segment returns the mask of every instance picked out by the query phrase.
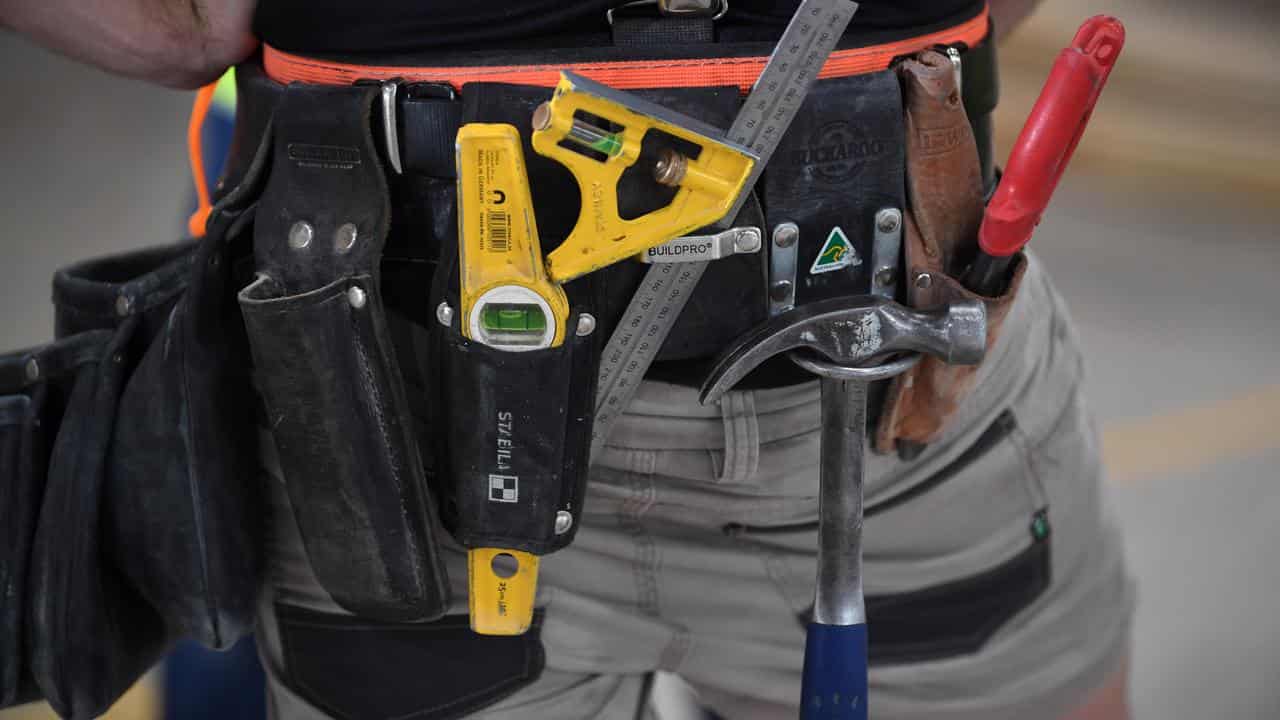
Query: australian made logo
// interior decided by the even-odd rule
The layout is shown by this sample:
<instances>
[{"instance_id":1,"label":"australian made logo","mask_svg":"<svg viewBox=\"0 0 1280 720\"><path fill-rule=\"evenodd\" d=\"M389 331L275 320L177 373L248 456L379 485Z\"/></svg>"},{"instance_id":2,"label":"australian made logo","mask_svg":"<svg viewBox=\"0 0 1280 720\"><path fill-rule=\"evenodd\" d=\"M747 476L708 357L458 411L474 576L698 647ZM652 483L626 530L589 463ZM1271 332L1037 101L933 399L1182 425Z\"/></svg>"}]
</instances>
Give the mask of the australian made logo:
<instances>
[{"instance_id":1,"label":"australian made logo","mask_svg":"<svg viewBox=\"0 0 1280 720\"><path fill-rule=\"evenodd\" d=\"M813 264L810 269L810 274L819 274L838 270L848 267L861 265L861 260L841 227L833 227Z\"/></svg>"}]
</instances>

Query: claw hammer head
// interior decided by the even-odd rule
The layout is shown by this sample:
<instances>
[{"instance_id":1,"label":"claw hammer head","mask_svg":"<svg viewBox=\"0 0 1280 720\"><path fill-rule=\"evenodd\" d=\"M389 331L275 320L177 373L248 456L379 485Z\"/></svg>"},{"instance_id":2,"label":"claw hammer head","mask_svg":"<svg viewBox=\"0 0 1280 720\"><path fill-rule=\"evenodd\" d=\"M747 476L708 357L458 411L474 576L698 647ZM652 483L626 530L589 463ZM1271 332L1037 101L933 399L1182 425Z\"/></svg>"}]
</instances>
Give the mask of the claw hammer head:
<instances>
[{"instance_id":1,"label":"claw hammer head","mask_svg":"<svg viewBox=\"0 0 1280 720\"><path fill-rule=\"evenodd\" d=\"M858 296L830 299L798 307L774 317L744 335L721 355L702 387L699 400L704 403L715 401L767 359L791 350L808 349L836 364L851 367L865 366L894 353L913 351L935 356L950 364L978 364L984 355L986 342L986 309L980 301L960 301L933 310L917 311L878 297Z\"/></svg>"}]
</instances>

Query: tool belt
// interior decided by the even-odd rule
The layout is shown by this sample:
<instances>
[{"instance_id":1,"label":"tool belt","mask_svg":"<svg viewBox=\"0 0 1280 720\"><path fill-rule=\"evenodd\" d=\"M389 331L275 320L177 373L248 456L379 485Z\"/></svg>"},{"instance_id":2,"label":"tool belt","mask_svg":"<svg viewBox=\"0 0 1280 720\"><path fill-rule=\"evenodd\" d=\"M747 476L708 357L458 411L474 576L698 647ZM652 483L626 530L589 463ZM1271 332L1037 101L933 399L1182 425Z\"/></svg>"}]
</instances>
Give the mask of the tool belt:
<instances>
[{"instance_id":1,"label":"tool belt","mask_svg":"<svg viewBox=\"0 0 1280 720\"><path fill-rule=\"evenodd\" d=\"M237 133L205 235L196 241L81 263L56 275L57 339L50 345L0 356L0 511L5 539L0 554L0 706L44 695L65 716L100 714L178 636L225 648L250 628L262 578L263 503L257 475L260 439L277 452L290 504L315 576L338 604L355 615L388 622L425 622L444 615L449 599L432 516L466 547L495 546L545 554L571 543L582 513L598 353L642 279L643 265L621 262L566 284L575 332L560 347L510 356L468 340L461 331L458 298L454 136L466 122L509 123L523 129L562 69L576 70L717 126L726 128L772 47L767 41L451 54L388 66L310 59L273 50L237 69ZM858 259L873 257L878 212L906 208L904 107L893 59L942 44L963 48L964 99L988 184L992 181L989 115L996 102L994 59L985 12L921 35L836 50L736 223L772 228L788 221L798 227L797 267L813 268L836 231ZM759 251L714 261L660 352L650 376L694 385L715 353L768 314L768 259ZM523 133L538 228L548 251L569 234L580 198L571 174L532 151ZM845 272L805 274L794 289L794 304L868 292L875 281L870 261ZM774 385L807 380L784 363L760 370L747 382ZM494 455L514 446L522 452L505 458L519 489L494 472Z\"/></svg>"}]
</instances>

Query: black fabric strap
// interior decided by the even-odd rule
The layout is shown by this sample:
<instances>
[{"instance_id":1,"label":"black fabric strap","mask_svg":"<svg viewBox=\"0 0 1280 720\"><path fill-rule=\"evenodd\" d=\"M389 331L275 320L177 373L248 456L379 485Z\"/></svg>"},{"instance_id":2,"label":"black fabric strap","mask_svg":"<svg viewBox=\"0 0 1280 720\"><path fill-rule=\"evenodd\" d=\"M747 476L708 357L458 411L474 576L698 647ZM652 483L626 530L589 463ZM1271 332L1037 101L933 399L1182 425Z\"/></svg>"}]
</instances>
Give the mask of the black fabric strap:
<instances>
[{"instance_id":1,"label":"black fabric strap","mask_svg":"<svg viewBox=\"0 0 1280 720\"><path fill-rule=\"evenodd\" d=\"M456 176L454 156L455 139L461 123L462 105L449 87L431 83L416 83L403 87L399 103L400 116L399 122L401 157L405 171L440 178L452 178Z\"/></svg>"},{"instance_id":2,"label":"black fabric strap","mask_svg":"<svg viewBox=\"0 0 1280 720\"><path fill-rule=\"evenodd\" d=\"M635 16L615 18L612 28L612 36L615 45L665 45L670 46L714 42L714 23L710 17L673 17Z\"/></svg>"}]
</instances>

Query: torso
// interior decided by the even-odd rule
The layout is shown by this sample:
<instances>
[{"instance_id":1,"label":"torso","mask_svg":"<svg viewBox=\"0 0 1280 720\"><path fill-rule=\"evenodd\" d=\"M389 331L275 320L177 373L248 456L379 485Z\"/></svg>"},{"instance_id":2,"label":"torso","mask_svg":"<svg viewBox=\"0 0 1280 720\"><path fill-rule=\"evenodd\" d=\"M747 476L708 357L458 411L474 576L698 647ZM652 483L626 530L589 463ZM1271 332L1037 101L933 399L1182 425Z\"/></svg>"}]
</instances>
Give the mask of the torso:
<instances>
[{"instance_id":1,"label":"torso","mask_svg":"<svg viewBox=\"0 0 1280 720\"><path fill-rule=\"evenodd\" d=\"M487 44L504 47L544 44L566 46L556 38L573 38L573 42L610 42L604 11L621 4L623 0L466 0L360 0L260 0L255 20L255 32L268 44L289 51L340 54L377 54L408 53L448 47L475 48ZM879 34L930 26L973 12L983 0L862 0L849 34ZM777 35L790 17L799 0L729 0L729 12L719 27L740 34Z\"/></svg>"}]
</instances>

